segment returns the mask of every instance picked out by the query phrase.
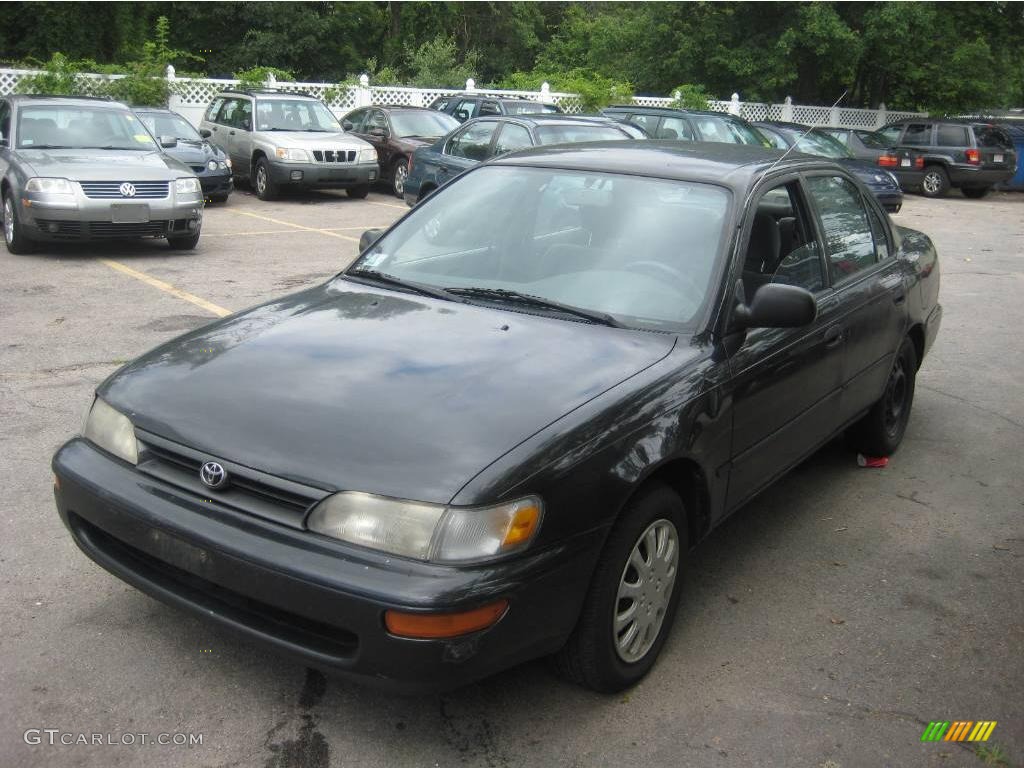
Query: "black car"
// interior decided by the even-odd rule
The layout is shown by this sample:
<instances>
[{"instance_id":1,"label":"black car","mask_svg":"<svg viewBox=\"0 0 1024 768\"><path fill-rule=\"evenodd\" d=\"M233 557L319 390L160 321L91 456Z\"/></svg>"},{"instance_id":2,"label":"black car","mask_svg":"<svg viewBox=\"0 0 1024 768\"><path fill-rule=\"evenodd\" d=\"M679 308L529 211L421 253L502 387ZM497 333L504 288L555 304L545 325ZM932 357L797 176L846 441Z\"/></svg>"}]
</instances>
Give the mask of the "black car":
<instances>
[{"instance_id":1,"label":"black car","mask_svg":"<svg viewBox=\"0 0 1024 768\"><path fill-rule=\"evenodd\" d=\"M458 94L446 94L438 97L429 105L430 109L441 111L454 117L461 123L473 118L494 115L555 114L562 114L563 110L556 105L525 99L507 98L483 95L476 93L460 93Z\"/></svg>"},{"instance_id":2,"label":"black car","mask_svg":"<svg viewBox=\"0 0 1024 768\"><path fill-rule=\"evenodd\" d=\"M221 148L204 139L195 127L179 114L167 109L135 108L135 113L154 138L171 137L176 140L176 145L163 147L163 151L191 168L199 179L206 202L222 203L226 202L233 188L231 160Z\"/></svg>"},{"instance_id":3,"label":"black car","mask_svg":"<svg viewBox=\"0 0 1024 768\"><path fill-rule=\"evenodd\" d=\"M794 123L775 121L754 122L755 127L778 149L788 150L795 145L797 151L836 160L855 173L872 192L888 212L896 213L902 208L903 196L899 179L892 173L873 162L856 158L848 148L823 130Z\"/></svg>"},{"instance_id":4,"label":"black car","mask_svg":"<svg viewBox=\"0 0 1024 768\"><path fill-rule=\"evenodd\" d=\"M863 452L885 456L898 448L909 420L917 369L935 338L941 317L938 258L927 235L892 225L874 198L845 167L825 160L750 147L626 141L537 148L480 165L432 195L370 244L355 263L326 283L230 316L161 346L119 370L99 386L83 433L60 448L53 460L57 509L78 546L103 567L147 593L323 669L405 689L453 687L548 653L567 676L600 691L617 691L641 679L654 664L676 615L681 571L692 546L774 480L845 429Z\"/></svg>"},{"instance_id":5,"label":"black car","mask_svg":"<svg viewBox=\"0 0 1024 768\"><path fill-rule=\"evenodd\" d=\"M644 130L650 138L697 142L745 144L757 146L768 146L761 136L747 121L728 113L656 107L643 107L635 105L619 105L603 109L601 113L616 120L638 126Z\"/></svg>"},{"instance_id":6,"label":"black car","mask_svg":"<svg viewBox=\"0 0 1024 768\"><path fill-rule=\"evenodd\" d=\"M893 146L916 150L923 158L924 169L920 181L920 191L925 197L944 197L951 188L959 188L964 196L970 198L983 198L996 184L1008 182L1016 172L1017 155L1012 141L1006 130L997 125L976 120L914 118L889 124L878 132Z\"/></svg>"}]
</instances>

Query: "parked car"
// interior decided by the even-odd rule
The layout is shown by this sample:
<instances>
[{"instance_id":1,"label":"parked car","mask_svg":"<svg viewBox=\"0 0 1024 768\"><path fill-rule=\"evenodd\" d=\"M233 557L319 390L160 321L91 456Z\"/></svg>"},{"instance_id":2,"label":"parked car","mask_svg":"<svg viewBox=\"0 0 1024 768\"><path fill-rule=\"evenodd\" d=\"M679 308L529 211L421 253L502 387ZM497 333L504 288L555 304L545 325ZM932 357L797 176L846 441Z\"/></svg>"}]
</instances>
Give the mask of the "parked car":
<instances>
[{"instance_id":1,"label":"parked car","mask_svg":"<svg viewBox=\"0 0 1024 768\"><path fill-rule=\"evenodd\" d=\"M452 116L461 123L470 119L485 116L535 114L560 114L564 111L557 105L526 99L497 97L472 93L457 93L438 96L429 106L430 109L443 112Z\"/></svg>"},{"instance_id":2,"label":"parked car","mask_svg":"<svg viewBox=\"0 0 1024 768\"><path fill-rule=\"evenodd\" d=\"M643 107L635 105L619 105L602 109L603 114L614 119L639 126L652 138L685 141L746 144L758 146L768 146L760 135L746 120L726 113L656 107Z\"/></svg>"},{"instance_id":3,"label":"parked car","mask_svg":"<svg viewBox=\"0 0 1024 768\"><path fill-rule=\"evenodd\" d=\"M894 174L870 161L855 158L852 152L840 142L823 130L794 123L775 121L765 121L752 124L777 148L787 150L796 145L797 151L836 160L856 174L878 199L889 213L898 213L902 206L903 196L899 181Z\"/></svg>"},{"instance_id":4,"label":"parked car","mask_svg":"<svg viewBox=\"0 0 1024 768\"><path fill-rule=\"evenodd\" d=\"M222 148L231 158L234 177L251 182L258 197L263 200L275 199L283 188L344 188L351 198L366 198L371 185L380 177L376 151L368 142L345 133L337 119L321 101L306 94L268 90L228 91L218 94L210 104L200 125L200 134Z\"/></svg>"},{"instance_id":5,"label":"parked car","mask_svg":"<svg viewBox=\"0 0 1024 768\"><path fill-rule=\"evenodd\" d=\"M149 594L311 665L376 684L409 689L451 688L549 653L566 676L600 691L617 691L640 680L652 668L675 620L691 546L780 476L845 429L864 454L888 455L899 447L910 417L916 372L939 331L939 263L927 235L893 225L870 193L845 167L825 159L743 146L611 142L540 147L479 165L423 202L371 243L354 264L325 283L233 315L163 345L122 368L98 387L82 436L71 439L54 456L56 506L77 545L102 567Z\"/></svg>"},{"instance_id":6,"label":"parked car","mask_svg":"<svg viewBox=\"0 0 1024 768\"><path fill-rule=\"evenodd\" d=\"M1006 182L1012 178L1016 170L1017 156L1011 138L1002 127L990 123L950 118L912 118L887 125L878 132L893 146L914 149L923 157L924 171L919 185L923 196L936 198L946 195L950 188L959 188L966 198L983 198L995 184Z\"/></svg>"},{"instance_id":7,"label":"parked car","mask_svg":"<svg viewBox=\"0 0 1024 768\"><path fill-rule=\"evenodd\" d=\"M164 152L177 159L189 167L199 179L206 202L222 203L226 202L233 187L231 160L223 150L202 137L194 126L179 114L167 109L136 108L135 113L151 134L158 139L165 136L174 137L176 145L164 148Z\"/></svg>"},{"instance_id":8,"label":"parked car","mask_svg":"<svg viewBox=\"0 0 1024 768\"><path fill-rule=\"evenodd\" d=\"M537 145L632 139L633 134L613 122L562 115L521 115L498 118L480 118L470 121L432 145L418 149L411 158L404 190L406 203L411 206L477 163L514 151Z\"/></svg>"},{"instance_id":9,"label":"parked car","mask_svg":"<svg viewBox=\"0 0 1024 768\"><path fill-rule=\"evenodd\" d=\"M459 126L459 122L450 115L425 108L411 107L367 107L355 110L343 118L342 127L348 132L356 135L373 145L377 152L382 178L389 181L396 196L404 199L405 182L408 172L409 159L416 149L432 144Z\"/></svg>"},{"instance_id":10,"label":"parked car","mask_svg":"<svg viewBox=\"0 0 1024 768\"><path fill-rule=\"evenodd\" d=\"M127 105L105 99L38 95L11 95L0 98L0 164L5 242L9 253L30 253L40 242L121 238L165 238L173 249L193 249L199 240L204 211L200 183L190 168L162 151L176 146L173 136L155 140Z\"/></svg>"}]
</instances>

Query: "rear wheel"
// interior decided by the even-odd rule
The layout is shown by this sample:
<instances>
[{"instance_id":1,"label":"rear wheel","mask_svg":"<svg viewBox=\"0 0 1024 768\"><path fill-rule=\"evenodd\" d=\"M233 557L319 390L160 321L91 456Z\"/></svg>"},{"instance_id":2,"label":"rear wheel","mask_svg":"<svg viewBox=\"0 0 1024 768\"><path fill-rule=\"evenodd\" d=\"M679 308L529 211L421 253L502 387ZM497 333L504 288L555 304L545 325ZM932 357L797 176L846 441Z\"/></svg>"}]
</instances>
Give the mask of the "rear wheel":
<instances>
[{"instance_id":1,"label":"rear wheel","mask_svg":"<svg viewBox=\"0 0 1024 768\"><path fill-rule=\"evenodd\" d=\"M659 484L648 488L631 503L611 532L595 572L577 625L564 648L554 657L553 662L558 672L573 681L601 692L616 692L637 683L653 666L668 636L680 598L681 579L678 573L688 548L685 512L679 496L666 486Z\"/></svg>"},{"instance_id":2,"label":"rear wheel","mask_svg":"<svg viewBox=\"0 0 1024 768\"><path fill-rule=\"evenodd\" d=\"M849 435L853 444L860 453L871 457L888 456L895 452L903 438L910 415L914 396L917 365L917 354L912 340L907 336L903 341L897 353L882 396L865 416L850 429Z\"/></svg>"},{"instance_id":3,"label":"rear wheel","mask_svg":"<svg viewBox=\"0 0 1024 768\"><path fill-rule=\"evenodd\" d=\"M369 192L369 185L358 185L360 186L351 187L346 190L349 197L356 199L363 199L367 197Z\"/></svg>"},{"instance_id":4,"label":"rear wheel","mask_svg":"<svg viewBox=\"0 0 1024 768\"><path fill-rule=\"evenodd\" d=\"M18 218L16 199L8 192L3 192L3 218L5 242L8 251L13 254L23 254L30 253L34 248L35 243L23 233L23 226Z\"/></svg>"},{"instance_id":5,"label":"rear wheel","mask_svg":"<svg viewBox=\"0 0 1024 768\"><path fill-rule=\"evenodd\" d=\"M259 199L267 201L277 198L279 191L278 185L273 181L270 170L269 164L266 158L261 157L257 162L255 169L254 180L254 185L255 191Z\"/></svg>"},{"instance_id":6,"label":"rear wheel","mask_svg":"<svg viewBox=\"0 0 1024 768\"><path fill-rule=\"evenodd\" d=\"M932 165L925 168L925 174L922 180L922 194L927 197L934 198L939 198L945 196L949 189L950 185L948 174L942 166Z\"/></svg>"},{"instance_id":7,"label":"rear wheel","mask_svg":"<svg viewBox=\"0 0 1024 768\"><path fill-rule=\"evenodd\" d=\"M392 172L392 183L394 194L399 198L404 199L404 192L405 182L408 177L408 166L406 158L399 158L394 164Z\"/></svg>"},{"instance_id":8,"label":"rear wheel","mask_svg":"<svg viewBox=\"0 0 1024 768\"><path fill-rule=\"evenodd\" d=\"M961 191L966 198L973 199L979 199L983 198L991 191L991 187L972 187L970 188L962 188Z\"/></svg>"}]
</instances>

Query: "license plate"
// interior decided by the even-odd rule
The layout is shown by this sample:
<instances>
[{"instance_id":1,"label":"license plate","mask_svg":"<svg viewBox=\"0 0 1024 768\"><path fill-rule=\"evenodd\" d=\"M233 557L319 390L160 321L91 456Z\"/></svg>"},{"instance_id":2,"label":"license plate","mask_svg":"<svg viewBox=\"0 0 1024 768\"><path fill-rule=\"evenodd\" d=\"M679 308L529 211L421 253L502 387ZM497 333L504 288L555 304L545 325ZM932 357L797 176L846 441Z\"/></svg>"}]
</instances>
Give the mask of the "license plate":
<instances>
[{"instance_id":1,"label":"license plate","mask_svg":"<svg viewBox=\"0 0 1024 768\"><path fill-rule=\"evenodd\" d=\"M995 154L994 157L994 162L998 163L1002 163L1004 160L1004 155L1002 154Z\"/></svg>"},{"instance_id":2,"label":"license plate","mask_svg":"<svg viewBox=\"0 0 1024 768\"><path fill-rule=\"evenodd\" d=\"M111 219L113 223L147 223L150 219L150 213L148 204L115 204L111 205Z\"/></svg>"},{"instance_id":3,"label":"license plate","mask_svg":"<svg viewBox=\"0 0 1024 768\"><path fill-rule=\"evenodd\" d=\"M901 167L910 167L911 165L911 160L908 158L902 158L901 161Z\"/></svg>"}]
</instances>

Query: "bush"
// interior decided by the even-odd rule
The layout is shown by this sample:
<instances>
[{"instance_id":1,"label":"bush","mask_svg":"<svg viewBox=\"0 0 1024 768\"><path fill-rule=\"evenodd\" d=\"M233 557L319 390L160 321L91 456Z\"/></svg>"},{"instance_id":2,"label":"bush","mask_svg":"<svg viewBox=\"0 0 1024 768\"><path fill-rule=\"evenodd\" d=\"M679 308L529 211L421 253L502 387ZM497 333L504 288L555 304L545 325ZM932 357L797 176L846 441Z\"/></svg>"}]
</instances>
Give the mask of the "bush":
<instances>
[{"instance_id":1,"label":"bush","mask_svg":"<svg viewBox=\"0 0 1024 768\"><path fill-rule=\"evenodd\" d=\"M443 35L439 35L415 49L407 49L406 54L407 63L410 74L410 84L416 87L434 87L463 88L468 79L475 78L480 55L474 50L467 51L460 63L457 57L457 47L454 38Z\"/></svg>"},{"instance_id":2,"label":"bush","mask_svg":"<svg viewBox=\"0 0 1024 768\"><path fill-rule=\"evenodd\" d=\"M79 65L58 52L53 54L49 61L44 63L30 62L28 63L41 70L38 74L23 77L16 86L16 91L20 93L35 94L70 95L82 95L88 93L83 82L87 79L81 76Z\"/></svg>"},{"instance_id":3,"label":"bush","mask_svg":"<svg viewBox=\"0 0 1024 768\"><path fill-rule=\"evenodd\" d=\"M290 71L268 66L257 66L243 71L234 73L234 77L239 80L239 88L244 89L258 89L266 87L266 81L272 73L276 81L294 82L296 78L294 74Z\"/></svg>"},{"instance_id":4,"label":"bush","mask_svg":"<svg viewBox=\"0 0 1024 768\"><path fill-rule=\"evenodd\" d=\"M707 110L709 101L714 97L706 91L702 85L696 84L682 84L673 89L669 96L674 99L672 106L681 109ZM679 93L677 98L675 93Z\"/></svg>"},{"instance_id":5,"label":"bush","mask_svg":"<svg viewBox=\"0 0 1024 768\"><path fill-rule=\"evenodd\" d=\"M586 69L576 68L563 73L525 72L515 72L498 83L501 89L539 91L543 83L547 81L552 91L575 93L579 95L582 111L592 112L615 103L630 103L635 91L634 86L627 81L617 81Z\"/></svg>"}]
</instances>

